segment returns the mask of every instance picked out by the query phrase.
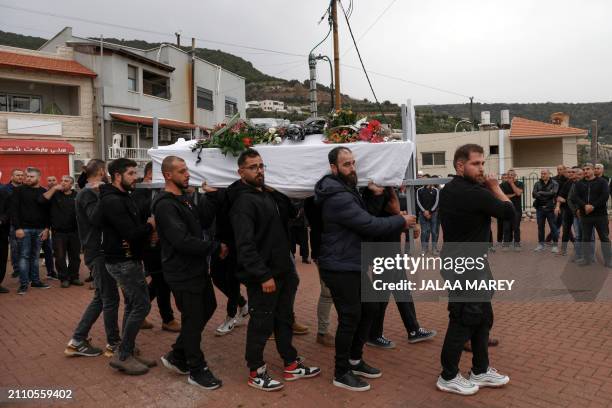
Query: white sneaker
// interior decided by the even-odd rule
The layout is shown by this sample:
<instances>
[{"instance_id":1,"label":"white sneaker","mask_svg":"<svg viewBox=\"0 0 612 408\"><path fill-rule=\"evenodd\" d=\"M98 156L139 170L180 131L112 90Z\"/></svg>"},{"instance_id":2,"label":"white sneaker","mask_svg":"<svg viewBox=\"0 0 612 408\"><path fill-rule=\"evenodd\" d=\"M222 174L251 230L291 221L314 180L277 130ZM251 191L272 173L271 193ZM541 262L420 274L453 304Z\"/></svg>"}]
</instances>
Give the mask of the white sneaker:
<instances>
[{"instance_id":1,"label":"white sneaker","mask_svg":"<svg viewBox=\"0 0 612 408\"><path fill-rule=\"evenodd\" d=\"M559 253L559 247L556 245L554 245L551 250L552 253L557 254Z\"/></svg>"},{"instance_id":2,"label":"white sneaker","mask_svg":"<svg viewBox=\"0 0 612 408\"><path fill-rule=\"evenodd\" d=\"M447 392L454 393L462 395L472 395L478 392L479 388L477 385L463 377L459 372L455 378L448 381L439 376L438 380L436 385L439 390Z\"/></svg>"},{"instance_id":3,"label":"white sneaker","mask_svg":"<svg viewBox=\"0 0 612 408\"><path fill-rule=\"evenodd\" d=\"M235 318L234 318L227 316L224 322L216 329L215 334L217 336L222 336L227 334L231 332L234 328L236 323Z\"/></svg>"},{"instance_id":4,"label":"white sneaker","mask_svg":"<svg viewBox=\"0 0 612 408\"><path fill-rule=\"evenodd\" d=\"M540 244L538 244L534 250L534 252L538 252L544 250L544 245Z\"/></svg>"},{"instance_id":5,"label":"white sneaker","mask_svg":"<svg viewBox=\"0 0 612 408\"><path fill-rule=\"evenodd\" d=\"M235 326L239 326L243 324L246 324L246 321L249 315L249 309L248 304L247 302L244 306L239 308L237 315L235 319Z\"/></svg>"},{"instance_id":6,"label":"white sneaker","mask_svg":"<svg viewBox=\"0 0 612 408\"><path fill-rule=\"evenodd\" d=\"M510 381L509 377L506 375L499 374L495 368L489 367L486 373L475 375L474 373L470 372L469 380L476 385L480 387L500 387L505 385Z\"/></svg>"}]
</instances>

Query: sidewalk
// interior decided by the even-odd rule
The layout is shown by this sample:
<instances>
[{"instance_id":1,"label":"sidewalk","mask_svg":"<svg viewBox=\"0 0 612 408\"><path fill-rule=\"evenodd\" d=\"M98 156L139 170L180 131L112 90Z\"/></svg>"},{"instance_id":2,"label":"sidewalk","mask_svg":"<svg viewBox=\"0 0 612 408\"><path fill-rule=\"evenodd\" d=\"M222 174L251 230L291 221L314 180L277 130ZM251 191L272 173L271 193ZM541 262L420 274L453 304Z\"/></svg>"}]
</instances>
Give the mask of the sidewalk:
<instances>
[{"instance_id":1,"label":"sidewalk","mask_svg":"<svg viewBox=\"0 0 612 408\"><path fill-rule=\"evenodd\" d=\"M4 282L12 293L0 296L0 388L39 388L72 389L74 398L71 402L53 403L77 407L246 407L334 407L338 406L405 407L600 407L612 407L612 303L498 303L494 305L495 323L492 334L501 341L499 347L489 349L492 365L511 377L510 385L502 389L483 389L473 397L462 397L437 391L434 385L440 370L440 353L447 322L446 304L436 303L416 303L418 317L422 326L438 330L438 336L432 341L412 345L407 343L407 335L394 305L389 305L384 334L398 345L394 350L365 349L365 359L383 370L383 378L371 380L372 390L364 393L353 393L332 386L333 350L315 343L316 321L316 303L319 291L319 280L315 266L297 263L301 280L295 310L298 321L311 327L311 335L295 336L294 344L308 363L321 366L323 373L318 378L287 383L282 392L265 393L246 386L248 372L244 360L245 326L224 337L214 337L214 328L224 320L225 298L217 291L218 308L203 336L204 351L210 367L223 382L222 389L209 392L199 390L187 384L186 379L159 366L145 376L131 377L119 374L109 367L107 358L66 358L62 352L93 292L84 287L59 288L58 281L51 282L53 288L46 290L31 289L25 296L16 296L17 280L8 275ZM168 350L177 334L162 331L158 310L155 303L149 319L156 325L153 330L140 331L137 341L144 356L158 358ZM271 373L278 378L283 371L273 343L268 343L266 357ZM93 345L104 346L102 320L99 319L91 333ZM532 253L534 242L525 242L522 257L552 256ZM535 236L535 223L525 222L522 236L530 238ZM470 354L464 353L460 367L465 374L470 368ZM49 406L52 402L40 400L38 404L22 403L13 406ZM336 314L332 312L332 326L335 330ZM87 276L83 268L80 276Z\"/></svg>"}]
</instances>

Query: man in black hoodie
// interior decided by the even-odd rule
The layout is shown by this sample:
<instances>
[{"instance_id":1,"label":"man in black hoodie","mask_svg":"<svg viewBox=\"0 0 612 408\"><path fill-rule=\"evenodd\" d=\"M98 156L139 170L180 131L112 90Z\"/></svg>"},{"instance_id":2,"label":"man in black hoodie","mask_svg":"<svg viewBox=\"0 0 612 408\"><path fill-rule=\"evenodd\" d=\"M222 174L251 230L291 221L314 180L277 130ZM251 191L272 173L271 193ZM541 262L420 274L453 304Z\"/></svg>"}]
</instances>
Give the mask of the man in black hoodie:
<instances>
[{"instance_id":1,"label":"man in black hoodie","mask_svg":"<svg viewBox=\"0 0 612 408\"><path fill-rule=\"evenodd\" d=\"M248 324L246 346L246 359L250 372L248 385L264 391L276 391L284 387L282 382L270 378L263 358L263 354L266 343L273 332L278 352L284 361L284 379L288 381L312 377L321 373L319 367L306 367L297 355L297 351L292 344L292 326L294 321L293 308L299 280L290 250L288 223L290 217L295 217L295 211L288 197L266 186L264 182L265 166L259 153L252 149L246 149L238 158L238 172L242 180L232 190L230 218L234 233L237 255L237 276L246 285L249 304L250 319Z\"/></svg>"},{"instance_id":2,"label":"man in black hoodie","mask_svg":"<svg viewBox=\"0 0 612 408\"><path fill-rule=\"evenodd\" d=\"M181 313L181 331L170 351L160 359L165 367L182 374L189 374L188 383L209 390L219 388L223 383L213 375L204 358L201 348L201 336L206 324L216 309L216 301L214 291L208 269L207 257L217 253L223 259L227 254L227 246L203 238L203 218L199 210L185 191L189 186L189 172L184 160L175 156L168 156L163 160L161 169L165 182L165 189L156 196L153 202L153 209L162 246L162 268L164 277L175 297L177 307Z\"/></svg>"},{"instance_id":3,"label":"man in black hoodie","mask_svg":"<svg viewBox=\"0 0 612 408\"><path fill-rule=\"evenodd\" d=\"M9 209L9 193L0 187L0 294L5 293L9 293L9 290L1 285L6 273L8 256L10 222Z\"/></svg>"},{"instance_id":4,"label":"man in black hoodie","mask_svg":"<svg viewBox=\"0 0 612 408\"><path fill-rule=\"evenodd\" d=\"M609 187L607 181L601 177L594 176L594 169L592 163L586 163L583 167L584 175L584 179L575 184L574 201L580 213L580 220L582 224L582 260L577 262L580 265L585 266L590 264L590 258L587 254L594 252L593 229L596 230L601 242L602 253L604 258L605 267L612 267L612 256L610 246L609 231L607 211L607 202L609 198Z\"/></svg>"},{"instance_id":5,"label":"man in black hoodie","mask_svg":"<svg viewBox=\"0 0 612 408\"><path fill-rule=\"evenodd\" d=\"M100 197L102 236L102 246L106 267L110 275L116 280L124 295L126 303L122 327L122 338L118 348L110 362L110 366L129 375L139 375L147 373L149 367L155 366L155 361L146 359L134 353L136 337L143 322L150 310L150 302L142 262L144 246L149 244L151 235L155 228L155 221L151 216L146 223L142 223L137 206L130 194L134 190L137 179L137 163L129 159L122 158L112 161L108 168L112 184L100 186Z\"/></svg>"},{"instance_id":6,"label":"man in black hoodie","mask_svg":"<svg viewBox=\"0 0 612 408\"><path fill-rule=\"evenodd\" d=\"M363 241L398 232L416 224L416 216L398 215L387 217L376 217L367 212L366 205L357 190L357 178L355 162L350 149L340 146L329 151L328 158L332 174L324 176L315 186L315 203L320 206L323 225L319 259L320 276L330 289L338 316L338 326L336 334L336 342L335 371L333 384L338 387L356 391L367 391L371 385L357 377L377 378L382 375L380 370L370 366L362 359L363 347L368 339L373 317L377 309L375 303L361 303L361 245Z\"/></svg>"}]
</instances>

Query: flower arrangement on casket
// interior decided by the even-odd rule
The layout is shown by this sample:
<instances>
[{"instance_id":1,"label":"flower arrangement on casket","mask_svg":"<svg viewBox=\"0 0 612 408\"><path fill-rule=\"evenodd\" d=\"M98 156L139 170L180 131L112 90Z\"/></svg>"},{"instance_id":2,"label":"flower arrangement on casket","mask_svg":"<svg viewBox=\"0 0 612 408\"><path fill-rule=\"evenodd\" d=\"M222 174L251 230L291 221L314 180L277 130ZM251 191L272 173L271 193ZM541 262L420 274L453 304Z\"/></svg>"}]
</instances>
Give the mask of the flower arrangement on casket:
<instances>
[{"instance_id":1,"label":"flower arrangement on casket","mask_svg":"<svg viewBox=\"0 0 612 408\"><path fill-rule=\"evenodd\" d=\"M217 124L209 133L211 135L197 141L191 148L193 152L198 152L197 164L201 161L200 154L202 149L211 148L219 148L224 155L231 153L234 157L239 155L243 151L256 144L280 144L285 136L286 128L270 128L268 129L255 127L243 120L241 120L237 114L226 123Z\"/></svg>"},{"instance_id":2,"label":"flower arrangement on casket","mask_svg":"<svg viewBox=\"0 0 612 408\"><path fill-rule=\"evenodd\" d=\"M324 142L333 144L338 143L349 143L359 141L363 141L371 143L377 143L386 142L392 139L390 130L383 127L379 121L375 120L371 120L370 122L364 123L359 127L351 125L346 125L334 127L330 129Z\"/></svg>"}]
</instances>

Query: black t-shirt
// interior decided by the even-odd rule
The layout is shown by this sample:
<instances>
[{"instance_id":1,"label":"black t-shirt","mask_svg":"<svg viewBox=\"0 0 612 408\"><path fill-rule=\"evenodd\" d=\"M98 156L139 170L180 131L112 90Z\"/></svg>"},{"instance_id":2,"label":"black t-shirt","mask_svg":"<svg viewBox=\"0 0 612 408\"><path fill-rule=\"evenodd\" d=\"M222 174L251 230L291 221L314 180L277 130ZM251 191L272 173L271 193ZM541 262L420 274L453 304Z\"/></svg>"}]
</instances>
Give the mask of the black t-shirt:
<instances>
[{"instance_id":1,"label":"black t-shirt","mask_svg":"<svg viewBox=\"0 0 612 408\"><path fill-rule=\"evenodd\" d=\"M446 185L440 192L440 206L439 212L445 242L471 242L482 243L489 242L491 217L506 219L512 219L515 211L511 203L499 200L486 187L459 176L454 176L452 181Z\"/></svg>"},{"instance_id":2,"label":"black t-shirt","mask_svg":"<svg viewBox=\"0 0 612 408\"><path fill-rule=\"evenodd\" d=\"M514 194L514 191L510 185L510 182L504 181L500 186L501 190L507 195ZM516 210L522 211L522 195L520 196L515 196L510 199L512 202ZM514 184L518 188L524 191L524 185L522 181L516 180Z\"/></svg>"}]
</instances>

